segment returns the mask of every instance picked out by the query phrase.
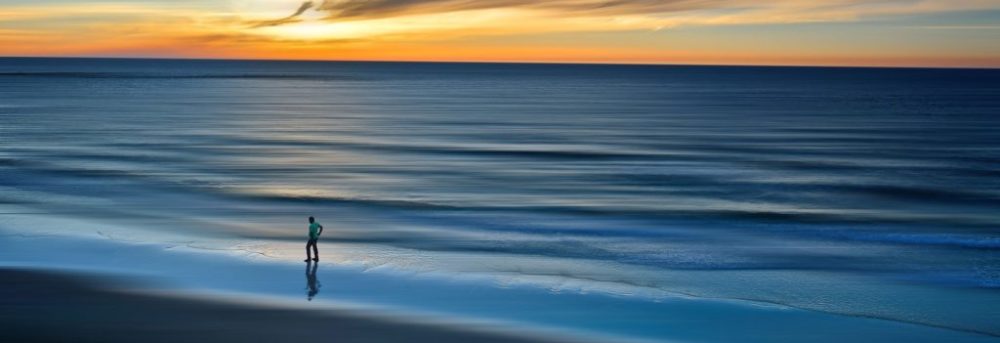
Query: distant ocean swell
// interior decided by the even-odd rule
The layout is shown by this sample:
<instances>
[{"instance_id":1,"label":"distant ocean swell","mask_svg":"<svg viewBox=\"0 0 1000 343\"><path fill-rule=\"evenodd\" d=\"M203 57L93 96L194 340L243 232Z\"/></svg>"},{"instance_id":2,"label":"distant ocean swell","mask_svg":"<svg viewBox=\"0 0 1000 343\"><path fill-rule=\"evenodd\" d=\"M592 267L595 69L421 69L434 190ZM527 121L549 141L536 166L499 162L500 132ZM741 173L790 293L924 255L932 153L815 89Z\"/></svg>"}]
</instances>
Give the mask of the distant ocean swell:
<instances>
[{"instance_id":1,"label":"distant ocean swell","mask_svg":"<svg viewBox=\"0 0 1000 343\"><path fill-rule=\"evenodd\" d=\"M197 79L246 79L250 80L259 79L284 80L323 81L359 81L348 77L340 77L332 75L284 74L199 74L151 72L147 73L131 72L46 72L0 72L0 77L15 78L21 77L26 78L84 79Z\"/></svg>"},{"instance_id":2,"label":"distant ocean swell","mask_svg":"<svg viewBox=\"0 0 1000 343\"><path fill-rule=\"evenodd\" d=\"M623 204L595 206L538 205L530 202L523 204L456 203L447 201L440 202L371 197L346 197L305 195L258 194L234 191L234 187L213 187L193 181L187 181L173 185L187 187L186 191L206 192L253 201L269 201L323 205L360 205L390 209L417 210L477 211L481 212L508 211L588 215L610 215L639 216L650 218L713 218L739 220L787 221L793 223L880 222L893 223L906 222L947 224L972 230L992 228L996 223L980 223L968 218L932 218L921 216L892 215L822 209L814 211L796 207L768 210L744 210L724 207L675 209ZM754 194L754 189L771 189L778 188L797 194L819 193L834 196L850 196L883 199L887 201L909 201L983 207L988 208L998 202L993 194L968 190L933 188L914 186L866 184L840 184L734 181L711 177L684 175L640 174L587 174L588 182L597 182L607 187L640 187L636 191L651 188L678 188L666 192L678 195L697 193L735 199L754 196L763 201L769 200L766 195ZM100 178L146 182L151 186L170 186L170 177L164 179L162 175L139 170L120 170L105 168L77 168L56 166L41 160L2 158L0 166L21 168L10 170L5 176L7 184L12 185L38 176L65 177L84 179ZM96 164L104 162L155 163L191 163L197 160L180 160L154 156L77 153L46 154L48 160L68 159L89 161ZM224 166L215 172L230 173L234 172L262 174L279 173L309 173L309 170L293 166L276 166L244 167L228 170ZM366 174L421 175L424 171L388 170L381 168L351 168L350 173ZM467 172L449 171L453 174L467 176ZM776 204L786 199L775 198Z\"/></svg>"}]
</instances>

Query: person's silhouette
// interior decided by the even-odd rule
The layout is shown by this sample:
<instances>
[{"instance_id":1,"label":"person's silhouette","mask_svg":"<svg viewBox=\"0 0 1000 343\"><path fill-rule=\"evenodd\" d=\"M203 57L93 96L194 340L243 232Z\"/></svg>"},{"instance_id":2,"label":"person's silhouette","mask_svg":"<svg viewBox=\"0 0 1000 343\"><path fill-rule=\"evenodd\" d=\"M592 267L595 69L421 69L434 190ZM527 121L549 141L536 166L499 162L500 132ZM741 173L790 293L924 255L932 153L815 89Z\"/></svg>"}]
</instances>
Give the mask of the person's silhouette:
<instances>
[{"instance_id":1,"label":"person's silhouette","mask_svg":"<svg viewBox=\"0 0 1000 343\"><path fill-rule=\"evenodd\" d=\"M317 244L318 238L321 234L323 230L323 226L319 223L315 221L314 217L310 216L308 220L310 224L309 227L309 239L306 246L307 258L304 262L314 261L318 262L319 258ZM310 252L310 248L312 249Z\"/></svg>"},{"instance_id":2,"label":"person's silhouette","mask_svg":"<svg viewBox=\"0 0 1000 343\"><path fill-rule=\"evenodd\" d=\"M318 294L318 290L321 286L317 279L316 275L318 267L318 263L307 263L306 268L307 290L308 288L307 296L307 300L311 301L316 294Z\"/></svg>"}]
</instances>

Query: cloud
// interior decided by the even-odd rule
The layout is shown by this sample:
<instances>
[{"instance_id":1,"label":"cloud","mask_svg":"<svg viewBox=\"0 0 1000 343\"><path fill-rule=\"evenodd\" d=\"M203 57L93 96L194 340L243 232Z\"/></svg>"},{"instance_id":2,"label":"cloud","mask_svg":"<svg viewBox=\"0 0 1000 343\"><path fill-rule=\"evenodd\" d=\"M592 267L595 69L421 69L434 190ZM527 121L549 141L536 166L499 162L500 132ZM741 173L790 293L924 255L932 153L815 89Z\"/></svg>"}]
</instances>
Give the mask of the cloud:
<instances>
[{"instance_id":1,"label":"cloud","mask_svg":"<svg viewBox=\"0 0 1000 343\"><path fill-rule=\"evenodd\" d=\"M746 17L746 22L793 22L854 20L861 16L918 13L996 8L996 0L922 0L918 1L902 0L547 0L543 1L533 0L324 0L316 6L307 0L291 17L271 21L278 25L291 22L304 11L315 6L316 11L325 12L328 21L377 19L418 15L428 15L467 11L492 10L514 10L546 13L561 17L588 17L643 16L661 19L677 14L704 17L722 17L714 23L731 23L735 17Z\"/></svg>"},{"instance_id":2,"label":"cloud","mask_svg":"<svg viewBox=\"0 0 1000 343\"><path fill-rule=\"evenodd\" d=\"M298 17L308 10L314 7L315 3L312 1L304 1L298 8L294 13L286 17L278 19L273 20L257 21L252 23L252 27L258 28L261 27L275 26L292 23L299 22Z\"/></svg>"},{"instance_id":3,"label":"cloud","mask_svg":"<svg viewBox=\"0 0 1000 343\"><path fill-rule=\"evenodd\" d=\"M314 5L313 1L304 1L300 6L290 17L296 17L302 14L307 10L313 7Z\"/></svg>"},{"instance_id":4,"label":"cloud","mask_svg":"<svg viewBox=\"0 0 1000 343\"><path fill-rule=\"evenodd\" d=\"M292 15L277 20L249 21L253 33L287 40L318 41L329 39L350 39L443 41L473 37L530 35L554 33L651 31L681 27L862 21L868 19L899 15L980 9L995 9L999 7L993 0L686 0L369 0L319 0L303 2ZM300 15L311 9L321 13L322 18L305 20Z\"/></svg>"},{"instance_id":5,"label":"cloud","mask_svg":"<svg viewBox=\"0 0 1000 343\"><path fill-rule=\"evenodd\" d=\"M328 12L331 18L379 18L400 15L422 14L505 8L554 11L573 15L585 14L602 15L671 12L715 7L731 1L719 0L710 1L684 0L550 0L546 1L526 0L501 0L485 1L463 0L324 0L316 10Z\"/></svg>"}]
</instances>

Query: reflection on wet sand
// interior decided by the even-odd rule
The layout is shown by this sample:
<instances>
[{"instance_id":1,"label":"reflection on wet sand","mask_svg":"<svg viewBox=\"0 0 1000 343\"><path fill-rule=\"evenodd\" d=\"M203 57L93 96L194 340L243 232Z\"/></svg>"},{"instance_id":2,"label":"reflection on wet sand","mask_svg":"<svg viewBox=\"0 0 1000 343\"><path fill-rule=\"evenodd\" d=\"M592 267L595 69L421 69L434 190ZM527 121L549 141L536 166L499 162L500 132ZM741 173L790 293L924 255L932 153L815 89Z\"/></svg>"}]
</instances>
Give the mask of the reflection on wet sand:
<instances>
[{"instance_id":1,"label":"reflection on wet sand","mask_svg":"<svg viewBox=\"0 0 1000 343\"><path fill-rule=\"evenodd\" d=\"M316 274L318 267L318 263L310 262L306 264L306 271L307 287L308 291L307 294L307 298L310 302L319 291L319 289L322 285L318 282Z\"/></svg>"}]
</instances>

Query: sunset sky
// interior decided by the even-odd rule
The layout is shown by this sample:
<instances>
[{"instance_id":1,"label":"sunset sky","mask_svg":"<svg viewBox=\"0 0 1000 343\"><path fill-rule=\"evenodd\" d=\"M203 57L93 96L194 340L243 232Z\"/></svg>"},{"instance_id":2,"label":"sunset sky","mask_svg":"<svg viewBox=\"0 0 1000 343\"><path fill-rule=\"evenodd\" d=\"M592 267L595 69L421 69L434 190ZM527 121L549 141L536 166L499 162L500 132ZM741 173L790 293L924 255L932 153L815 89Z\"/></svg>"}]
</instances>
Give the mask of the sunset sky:
<instances>
[{"instance_id":1,"label":"sunset sky","mask_svg":"<svg viewBox=\"0 0 1000 343\"><path fill-rule=\"evenodd\" d=\"M1000 67L1000 0L619 0L503 0L481 1L459 0L148 0L140 1L0 0L0 56L86 56L343 60L494 61L813 65L854 65Z\"/></svg>"}]
</instances>

